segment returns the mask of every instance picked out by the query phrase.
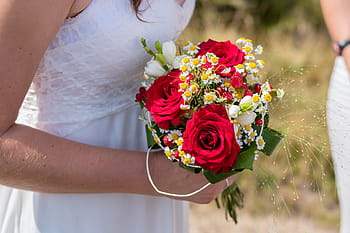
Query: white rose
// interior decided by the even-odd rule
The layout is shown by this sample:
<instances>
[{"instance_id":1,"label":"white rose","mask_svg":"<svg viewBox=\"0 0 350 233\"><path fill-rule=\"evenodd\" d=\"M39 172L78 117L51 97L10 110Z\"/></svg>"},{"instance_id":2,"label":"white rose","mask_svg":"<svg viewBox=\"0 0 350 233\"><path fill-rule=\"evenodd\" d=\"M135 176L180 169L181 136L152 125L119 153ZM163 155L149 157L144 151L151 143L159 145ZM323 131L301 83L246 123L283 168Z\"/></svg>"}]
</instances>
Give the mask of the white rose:
<instances>
[{"instance_id":1,"label":"white rose","mask_svg":"<svg viewBox=\"0 0 350 233\"><path fill-rule=\"evenodd\" d=\"M167 41L162 44L162 51L167 63L169 64L173 64L174 60L176 56L176 47L174 42L172 41Z\"/></svg>"},{"instance_id":2,"label":"white rose","mask_svg":"<svg viewBox=\"0 0 350 233\"><path fill-rule=\"evenodd\" d=\"M236 105L231 105L228 112L230 117L233 118L237 118L238 116L239 110L240 112L240 107Z\"/></svg>"},{"instance_id":3,"label":"white rose","mask_svg":"<svg viewBox=\"0 0 350 233\"><path fill-rule=\"evenodd\" d=\"M145 73L151 76L158 77L164 75L166 71L165 70L160 63L156 60L152 60L148 62L145 68Z\"/></svg>"},{"instance_id":4,"label":"white rose","mask_svg":"<svg viewBox=\"0 0 350 233\"><path fill-rule=\"evenodd\" d=\"M236 120L242 125L248 125L252 124L255 121L256 115L257 117L256 113L252 112L253 111L243 112L240 116L238 116Z\"/></svg>"}]
</instances>

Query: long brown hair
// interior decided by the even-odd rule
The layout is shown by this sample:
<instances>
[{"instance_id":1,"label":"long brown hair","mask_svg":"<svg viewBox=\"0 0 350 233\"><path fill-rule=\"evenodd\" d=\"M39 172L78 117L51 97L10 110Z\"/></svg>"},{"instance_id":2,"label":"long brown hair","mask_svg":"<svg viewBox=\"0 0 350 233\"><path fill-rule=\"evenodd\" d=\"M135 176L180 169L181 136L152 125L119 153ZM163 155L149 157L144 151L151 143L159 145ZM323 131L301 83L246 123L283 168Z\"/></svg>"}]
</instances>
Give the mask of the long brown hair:
<instances>
[{"instance_id":1,"label":"long brown hair","mask_svg":"<svg viewBox=\"0 0 350 233\"><path fill-rule=\"evenodd\" d=\"M130 1L132 5L133 9L135 12L137 16L138 18L140 13L139 7L142 1L143 0L130 0Z\"/></svg>"}]
</instances>

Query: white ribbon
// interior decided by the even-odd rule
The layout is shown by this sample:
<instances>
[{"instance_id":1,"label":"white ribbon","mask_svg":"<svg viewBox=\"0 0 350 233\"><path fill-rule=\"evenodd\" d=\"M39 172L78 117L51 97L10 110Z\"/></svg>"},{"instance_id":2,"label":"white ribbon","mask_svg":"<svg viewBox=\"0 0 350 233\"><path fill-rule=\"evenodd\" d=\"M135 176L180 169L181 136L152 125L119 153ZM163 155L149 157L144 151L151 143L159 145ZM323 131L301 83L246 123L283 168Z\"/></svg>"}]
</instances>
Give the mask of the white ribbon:
<instances>
[{"instance_id":1,"label":"white ribbon","mask_svg":"<svg viewBox=\"0 0 350 233\"><path fill-rule=\"evenodd\" d=\"M152 148L151 146L147 151L146 158L146 168L148 179L155 191L160 194L172 197L190 197L202 191L209 186L210 186L211 183L208 183L203 186L197 190L187 194L175 194L167 192L162 191L157 188L153 181L150 173L149 164L149 155Z\"/></svg>"}]
</instances>

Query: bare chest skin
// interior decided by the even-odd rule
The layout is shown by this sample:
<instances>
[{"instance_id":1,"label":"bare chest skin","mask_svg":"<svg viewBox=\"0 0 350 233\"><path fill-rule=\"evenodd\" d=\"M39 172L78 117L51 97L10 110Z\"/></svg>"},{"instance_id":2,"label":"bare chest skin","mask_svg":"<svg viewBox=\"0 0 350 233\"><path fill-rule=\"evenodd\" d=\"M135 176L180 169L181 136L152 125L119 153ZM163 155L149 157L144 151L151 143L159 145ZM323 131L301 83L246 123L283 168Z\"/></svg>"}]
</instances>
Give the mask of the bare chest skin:
<instances>
[{"instance_id":1,"label":"bare chest skin","mask_svg":"<svg viewBox=\"0 0 350 233\"><path fill-rule=\"evenodd\" d=\"M90 4L92 0L76 0L73 5L69 12L68 17L72 17L76 16L80 13ZM186 0L176 0L180 6L183 6Z\"/></svg>"}]
</instances>

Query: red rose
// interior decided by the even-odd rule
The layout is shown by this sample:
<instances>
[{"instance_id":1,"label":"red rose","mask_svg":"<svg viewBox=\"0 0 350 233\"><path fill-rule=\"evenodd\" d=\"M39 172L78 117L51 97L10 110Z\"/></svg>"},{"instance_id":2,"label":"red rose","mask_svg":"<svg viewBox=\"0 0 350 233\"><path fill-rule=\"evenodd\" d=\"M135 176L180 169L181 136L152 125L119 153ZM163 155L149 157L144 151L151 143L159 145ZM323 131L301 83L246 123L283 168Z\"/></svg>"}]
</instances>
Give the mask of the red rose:
<instances>
[{"instance_id":1,"label":"red rose","mask_svg":"<svg viewBox=\"0 0 350 233\"><path fill-rule=\"evenodd\" d=\"M145 107L148 109L152 116L153 120L157 123L160 128L164 129L168 129L171 124L177 125L181 123L180 115L184 112L180 109L180 105L183 103L182 92L179 92L179 84L183 82L179 78L181 71L177 70L173 70L167 74L156 79L152 86L148 90L146 94L146 103Z\"/></svg>"},{"instance_id":2,"label":"red rose","mask_svg":"<svg viewBox=\"0 0 350 233\"><path fill-rule=\"evenodd\" d=\"M234 88L238 88L242 87L243 83L242 76L240 73L236 72L232 77L231 82L232 87Z\"/></svg>"},{"instance_id":3,"label":"red rose","mask_svg":"<svg viewBox=\"0 0 350 233\"><path fill-rule=\"evenodd\" d=\"M206 42L203 42L197 46L200 48L197 57L200 56L204 55L209 52L215 54L219 59L218 65L216 65L216 67L220 73L220 75L224 68L232 68L230 74L231 74L235 71L234 66L238 65L243 63L245 55L236 45L231 43L230 41L220 42L218 42L210 39Z\"/></svg>"},{"instance_id":4,"label":"red rose","mask_svg":"<svg viewBox=\"0 0 350 233\"><path fill-rule=\"evenodd\" d=\"M188 153L195 157L195 164L214 173L225 172L231 171L233 165L237 160L237 155L240 151L240 148L236 141L233 125L229 120L224 106L212 104L203 107L194 113L193 118L187 122L186 129L183 136L184 140L182 149L187 153Z\"/></svg>"},{"instance_id":5,"label":"red rose","mask_svg":"<svg viewBox=\"0 0 350 233\"><path fill-rule=\"evenodd\" d=\"M146 91L145 87L140 87L139 89L139 93L137 93L135 99L136 97L136 101L140 102L143 101L146 96Z\"/></svg>"}]
</instances>

